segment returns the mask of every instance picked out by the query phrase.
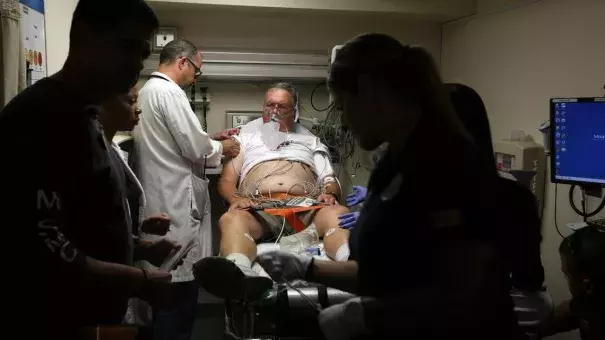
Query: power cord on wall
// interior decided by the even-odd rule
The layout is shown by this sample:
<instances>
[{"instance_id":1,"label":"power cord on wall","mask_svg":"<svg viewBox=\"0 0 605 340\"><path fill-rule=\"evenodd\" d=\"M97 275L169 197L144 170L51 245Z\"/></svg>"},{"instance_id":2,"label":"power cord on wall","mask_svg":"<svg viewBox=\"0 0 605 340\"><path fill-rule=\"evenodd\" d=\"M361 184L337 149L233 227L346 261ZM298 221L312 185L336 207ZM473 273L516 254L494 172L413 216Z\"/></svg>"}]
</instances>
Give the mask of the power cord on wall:
<instances>
[{"instance_id":1,"label":"power cord on wall","mask_svg":"<svg viewBox=\"0 0 605 340\"><path fill-rule=\"evenodd\" d=\"M569 192L569 201L572 208L577 214L584 218L584 222L586 219L594 216L601 212L605 207L605 198L603 198L600 204L595 210L591 212L587 212L587 203L588 205L586 194L586 190L581 187L582 196L581 205L582 205L581 210L577 208L574 199L574 193L577 185L571 185Z\"/></svg>"},{"instance_id":2,"label":"power cord on wall","mask_svg":"<svg viewBox=\"0 0 605 340\"><path fill-rule=\"evenodd\" d=\"M559 237L564 238L564 236L561 232L559 228L557 217L558 217L557 211L558 191L558 184L555 184L554 206L554 220L555 226L557 233L561 236Z\"/></svg>"},{"instance_id":3,"label":"power cord on wall","mask_svg":"<svg viewBox=\"0 0 605 340\"><path fill-rule=\"evenodd\" d=\"M605 198L603 198L600 204L595 210L591 212L587 212L587 204L588 204L585 191L586 190L582 189L582 202L581 200L582 207L580 211L576 205L574 199L574 194L576 185L571 185L569 192L569 199L570 205L574 211L579 215L583 217L586 223L586 219L594 216L601 212L605 207ZM558 234L563 238L565 237L562 233L559 227L557 219L558 184L555 184L554 222Z\"/></svg>"},{"instance_id":4,"label":"power cord on wall","mask_svg":"<svg viewBox=\"0 0 605 340\"><path fill-rule=\"evenodd\" d=\"M315 86L310 95L310 102L311 106L315 111L320 112L324 112L330 109L333 105L333 103L328 103L328 106L325 108L321 109L317 108L314 104L314 97L316 93L320 86L325 85L326 85L326 81L322 81Z\"/></svg>"}]
</instances>

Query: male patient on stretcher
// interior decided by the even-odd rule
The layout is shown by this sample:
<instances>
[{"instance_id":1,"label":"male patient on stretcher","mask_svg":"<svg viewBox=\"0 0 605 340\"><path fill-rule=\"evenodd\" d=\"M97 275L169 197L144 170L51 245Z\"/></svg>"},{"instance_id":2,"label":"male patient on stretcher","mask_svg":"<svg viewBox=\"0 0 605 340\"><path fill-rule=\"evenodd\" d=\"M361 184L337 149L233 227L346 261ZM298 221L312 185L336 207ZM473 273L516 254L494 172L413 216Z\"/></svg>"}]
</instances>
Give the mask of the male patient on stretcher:
<instances>
[{"instance_id":1,"label":"male patient on stretcher","mask_svg":"<svg viewBox=\"0 0 605 340\"><path fill-rule=\"evenodd\" d=\"M257 254L257 243L271 242L277 248L287 240L296 239L295 233L307 237L322 238L326 255L334 260L346 261L349 255L348 242L348 232L338 228L338 216L349 211L346 207L339 204L340 188L332 167L328 150L318 138L296 122L298 115L298 101L296 92L290 84L280 83L271 86L265 96L262 121L253 121L244 127L237 138L242 146L239 155L224 165L219 185L219 193L229 204L229 210L220 219L219 223L221 232L220 257L208 258L196 263L196 276L201 285L212 294L226 298L255 298L273 286L273 281L250 268ZM312 206L283 207L290 197L311 197Z\"/></svg>"}]
</instances>

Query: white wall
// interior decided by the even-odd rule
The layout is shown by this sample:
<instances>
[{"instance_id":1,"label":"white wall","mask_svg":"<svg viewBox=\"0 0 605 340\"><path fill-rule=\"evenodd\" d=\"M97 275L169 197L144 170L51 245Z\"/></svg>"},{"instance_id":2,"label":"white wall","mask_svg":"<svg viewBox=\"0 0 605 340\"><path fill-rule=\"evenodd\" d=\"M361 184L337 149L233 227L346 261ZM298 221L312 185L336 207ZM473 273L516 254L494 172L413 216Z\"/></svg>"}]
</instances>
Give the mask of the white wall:
<instances>
[{"instance_id":1,"label":"white wall","mask_svg":"<svg viewBox=\"0 0 605 340\"><path fill-rule=\"evenodd\" d=\"M297 0L147 0L154 6L162 5L169 6L174 4L183 5L192 5L221 6L233 8L257 8L262 10L279 9L285 9L301 11L308 10L360 12L383 13L392 13L438 17L445 20L462 17L475 11L475 0L426 0L422 1L412 0L380 1L356 0L307 0L303 1Z\"/></svg>"},{"instance_id":2,"label":"white wall","mask_svg":"<svg viewBox=\"0 0 605 340\"><path fill-rule=\"evenodd\" d=\"M45 19L47 62L48 75L52 75L61 69L67 57L69 46L69 34L71 23L72 15L78 0L45 0Z\"/></svg>"},{"instance_id":3,"label":"white wall","mask_svg":"<svg viewBox=\"0 0 605 340\"><path fill-rule=\"evenodd\" d=\"M438 24L404 19L401 16L317 13L305 11L300 12L260 10L230 10L206 8L202 10L191 9L185 10L164 10L156 11L162 25L179 27L179 34L200 46L212 49L243 49L287 51L317 51L327 53L334 46L358 34L374 31L392 34L404 42L424 45L438 57L440 49L440 30Z\"/></svg>"},{"instance_id":4,"label":"white wall","mask_svg":"<svg viewBox=\"0 0 605 340\"><path fill-rule=\"evenodd\" d=\"M536 128L549 118L548 98L559 96L602 96L605 82L605 41L602 36L605 31L605 1L575 0L547 0L499 12L491 12L497 8L494 4L514 5L516 1L504 0L492 0L484 2L479 1L479 7L490 11L490 15L479 15L474 18L443 26L442 69L445 80L461 82L475 88L484 99L489 113L494 138L504 138L511 129L522 129L538 138L542 138ZM561 239L555 228L554 210L555 204L554 185L548 185L546 196L546 205L543 226L544 241L542 247L548 287L557 302L569 296L564 278L560 270L559 257L557 249ZM569 186L558 185L557 220L560 228L567 234L566 223L581 220L569 207L567 196ZM577 339L577 334L559 336L561 338ZM592 208L598 203L593 200Z\"/></svg>"}]
</instances>

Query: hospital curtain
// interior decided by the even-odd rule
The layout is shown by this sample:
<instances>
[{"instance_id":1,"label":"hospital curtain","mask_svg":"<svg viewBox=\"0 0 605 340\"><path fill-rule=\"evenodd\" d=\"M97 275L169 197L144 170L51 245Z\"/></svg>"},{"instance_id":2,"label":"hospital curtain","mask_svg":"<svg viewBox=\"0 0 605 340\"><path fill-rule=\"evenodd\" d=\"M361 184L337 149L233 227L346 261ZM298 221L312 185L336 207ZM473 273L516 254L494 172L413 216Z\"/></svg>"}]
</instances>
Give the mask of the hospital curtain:
<instances>
[{"instance_id":1,"label":"hospital curtain","mask_svg":"<svg viewBox=\"0 0 605 340\"><path fill-rule=\"evenodd\" d=\"M16 95L26 86L26 81L25 58L21 57L24 46L21 37L21 7L18 0L1 0L0 11L0 31L2 40L0 46L0 63L1 67L0 71L2 76L0 83L0 108L2 108Z\"/></svg>"}]
</instances>

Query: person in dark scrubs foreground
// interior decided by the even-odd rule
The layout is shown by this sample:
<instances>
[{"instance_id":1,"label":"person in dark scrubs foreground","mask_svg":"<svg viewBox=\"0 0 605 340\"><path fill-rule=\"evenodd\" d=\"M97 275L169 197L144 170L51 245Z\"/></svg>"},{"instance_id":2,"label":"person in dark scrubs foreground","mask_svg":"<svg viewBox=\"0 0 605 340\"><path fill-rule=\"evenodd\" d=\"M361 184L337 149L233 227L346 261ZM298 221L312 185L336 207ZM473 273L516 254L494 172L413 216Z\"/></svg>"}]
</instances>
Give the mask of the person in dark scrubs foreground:
<instances>
[{"instance_id":1,"label":"person in dark scrubs foreground","mask_svg":"<svg viewBox=\"0 0 605 340\"><path fill-rule=\"evenodd\" d=\"M56 74L38 81L15 97L0 113L0 156L9 163L2 166L0 178L4 178L3 195L11 199L3 201L3 235L11 244L4 247L5 270L10 278L6 279L4 306L10 316L6 323L26 333L26 338L63 339L77 338L81 329L88 326L121 324L130 296L139 296L152 301L162 296L162 291L171 281L170 272L155 270L144 271L133 266L134 255L133 226L128 214L123 175L109 151L111 147L99 122L100 106L107 98L128 92L138 79L144 61L150 54L149 39L158 26L157 18L149 6L142 0L79 0L74 13L71 27L69 53L64 67Z\"/></svg>"},{"instance_id":2,"label":"person in dark scrubs foreground","mask_svg":"<svg viewBox=\"0 0 605 340\"><path fill-rule=\"evenodd\" d=\"M337 106L342 110L344 122L353 132L363 150L372 150L387 142L389 147L372 174L368 188L369 194L357 223L350 236L351 261L343 263L308 259L281 252L273 252L259 256L258 261L272 278L277 281L301 278L357 294L361 297L324 309L319 316L319 323L327 339L381 338L430 339L450 339L458 336L467 339L515 339L523 338L516 321L509 292L509 273L504 254L492 229L493 217L483 212L492 210L497 201L490 189L498 179L456 115L430 55L422 48L403 45L391 37L380 34L365 34L352 39L343 46L332 65L328 82Z\"/></svg>"}]
</instances>

